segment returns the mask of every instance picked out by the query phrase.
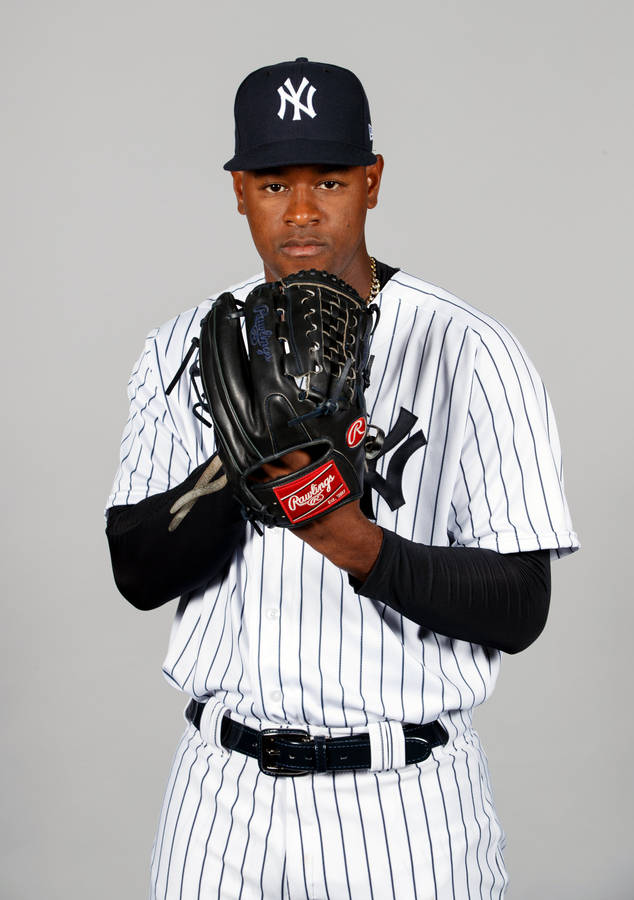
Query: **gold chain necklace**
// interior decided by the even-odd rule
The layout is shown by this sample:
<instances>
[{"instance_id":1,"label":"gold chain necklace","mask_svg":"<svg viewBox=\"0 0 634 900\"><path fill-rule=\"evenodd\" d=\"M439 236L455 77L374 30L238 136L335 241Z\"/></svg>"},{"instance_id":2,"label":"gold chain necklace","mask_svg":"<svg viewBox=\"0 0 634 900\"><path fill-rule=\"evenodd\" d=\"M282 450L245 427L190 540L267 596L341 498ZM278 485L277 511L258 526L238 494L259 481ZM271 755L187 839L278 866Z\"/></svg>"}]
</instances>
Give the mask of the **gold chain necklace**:
<instances>
[{"instance_id":1,"label":"gold chain necklace","mask_svg":"<svg viewBox=\"0 0 634 900\"><path fill-rule=\"evenodd\" d=\"M376 297L380 291L381 287L380 282L377 276L376 265L376 261L374 257L370 257L371 273L372 278L370 291L366 301L369 305Z\"/></svg>"}]
</instances>

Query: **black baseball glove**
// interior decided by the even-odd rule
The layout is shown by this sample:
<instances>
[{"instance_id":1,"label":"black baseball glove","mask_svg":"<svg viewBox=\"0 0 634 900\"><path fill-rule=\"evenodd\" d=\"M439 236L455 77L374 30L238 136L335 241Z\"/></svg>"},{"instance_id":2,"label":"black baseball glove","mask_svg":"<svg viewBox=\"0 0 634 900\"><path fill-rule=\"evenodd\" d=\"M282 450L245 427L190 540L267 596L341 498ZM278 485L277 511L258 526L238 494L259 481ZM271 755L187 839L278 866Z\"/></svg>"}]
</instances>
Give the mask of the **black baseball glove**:
<instances>
[{"instance_id":1,"label":"black baseball glove","mask_svg":"<svg viewBox=\"0 0 634 900\"><path fill-rule=\"evenodd\" d=\"M367 423L364 392L369 383L369 344L375 307L368 307L351 286L326 272L303 271L277 282L258 285L242 304L230 293L221 294L201 324L198 367L202 386L199 407L211 414L220 458L227 480L248 518L272 526L297 527L361 496L366 465L365 446ZM292 474L266 481L262 464L274 463L294 449L307 452L311 463ZM248 344L246 348L242 328L243 318ZM215 489L201 486L200 494Z\"/></svg>"}]
</instances>

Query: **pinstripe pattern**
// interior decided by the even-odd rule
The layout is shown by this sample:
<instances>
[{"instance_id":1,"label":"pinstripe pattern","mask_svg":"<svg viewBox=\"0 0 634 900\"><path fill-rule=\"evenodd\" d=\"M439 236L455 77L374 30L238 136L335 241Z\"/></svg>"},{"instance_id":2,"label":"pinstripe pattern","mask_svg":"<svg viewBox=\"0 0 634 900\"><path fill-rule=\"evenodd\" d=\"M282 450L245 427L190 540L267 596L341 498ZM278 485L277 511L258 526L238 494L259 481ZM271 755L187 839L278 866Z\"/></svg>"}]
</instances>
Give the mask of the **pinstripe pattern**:
<instances>
[{"instance_id":1,"label":"pinstripe pattern","mask_svg":"<svg viewBox=\"0 0 634 900\"><path fill-rule=\"evenodd\" d=\"M493 809L486 765L476 733L460 719L447 718L451 743L434 751L429 761L396 770L315 775L296 779L277 779L261 775L255 760L205 744L196 730L190 725L179 747L162 810L152 862L151 900L162 898L307 898L399 900L462 900L466 898L502 898L507 881L502 859L503 835Z\"/></svg>"},{"instance_id":2,"label":"pinstripe pattern","mask_svg":"<svg viewBox=\"0 0 634 900\"><path fill-rule=\"evenodd\" d=\"M166 678L198 700L214 695L236 718L254 727L304 723L316 734L347 734L379 721L422 722L442 717L450 732L451 743L423 765L395 770L301 779L290 783L258 775L257 764L202 743L196 732L187 734L177 753L158 830L153 859L154 897L188 897L203 896L287 896L490 898L502 896L505 880L501 851L503 841L492 803L486 761L470 723L470 711L494 689L500 663L499 652L423 630L385 605L355 595L344 574L290 532L271 528L261 537L250 529L224 578L180 600L164 665ZM367 401L372 423L388 431L402 407L413 412L428 441L408 461L402 482L406 504L394 513L380 497L374 496L378 524L413 540L429 544L487 548L505 553L550 548L556 558L578 547L564 498L560 447L553 413L543 384L518 342L503 326L448 293L399 271L380 294L381 319L373 339L374 366ZM214 451L213 433L192 415L192 391L186 377L168 399L164 391L209 306L209 301L151 332L129 382L130 414L121 446L121 464L107 505L133 503L177 485ZM243 300L261 275L231 289ZM389 729L383 733L386 759L392 754ZM379 462L378 473L385 475L392 453Z\"/></svg>"}]
</instances>

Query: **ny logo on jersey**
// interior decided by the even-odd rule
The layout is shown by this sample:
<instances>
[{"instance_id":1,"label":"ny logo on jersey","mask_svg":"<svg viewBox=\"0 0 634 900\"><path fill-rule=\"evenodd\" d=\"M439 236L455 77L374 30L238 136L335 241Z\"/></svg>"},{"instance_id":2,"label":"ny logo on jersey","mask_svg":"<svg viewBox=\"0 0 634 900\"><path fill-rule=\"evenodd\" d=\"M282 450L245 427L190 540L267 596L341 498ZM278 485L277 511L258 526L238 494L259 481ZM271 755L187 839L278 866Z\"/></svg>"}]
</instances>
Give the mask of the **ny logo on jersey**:
<instances>
[{"instance_id":1,"label":"ny logo on jersey","mask_svg":"<svg viewBox=\"0 0 634 900\"><path fill-rule=\"evenodd\" d=\"M304 76L298 89L296 91L289 77L282 86L277 89L280 97L280 107L278 113L279 119L284 119L286 112L286 104L291 103L294 109L293 116L293 121L301 120L301 113L304 113L313 118L317 116L312 103L316 88L310 84ZM303 92L307 87L306 103L301 103L301 99Z\"/></svg>"},{"instance_id":2,"label":"ny logo on jersey","mask_svg":"<svg viewBox=\"0 0 634 900\"><path fill-rule=\"evenodd\" d=\"M396 422L386 436L379 428L377 436L367 447L366 454L368 469L365 478L366 486L375 490L393 511L404 505L405 501L402 490L402 477L406 463L415 451L428 443L421 429L403 440L417 421L417 416L401 407ZM361 502L361 508L368 518L375 519L370 490L366 490ZM376 465L379 459L398 446L389 463L385 477L376 472Z\"/></svg>"}]
</instances>

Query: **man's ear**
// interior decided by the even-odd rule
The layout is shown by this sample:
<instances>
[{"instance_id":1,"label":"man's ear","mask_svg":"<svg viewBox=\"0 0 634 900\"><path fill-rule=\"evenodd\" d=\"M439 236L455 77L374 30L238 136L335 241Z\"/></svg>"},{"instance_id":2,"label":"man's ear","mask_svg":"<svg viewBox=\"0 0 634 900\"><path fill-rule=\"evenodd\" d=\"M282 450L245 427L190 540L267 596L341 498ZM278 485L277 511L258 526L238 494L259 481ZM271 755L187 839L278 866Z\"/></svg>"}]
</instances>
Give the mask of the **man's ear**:
<instances>
[{"instance_id":1,"label":"man's ear","mask_svg":"<svg viewBox=\"0 0 634 900\"><path fill-rule=\"evenodd\" d=\"M233 171L232 175L234 192L237 200L237 207L240 214L245 215L244 194L244 188L243 171Z\"/></svg>"},{"instance_id":2,"label":"man's ear","mask_svg":"<svg viewBox=\"0 0 634 900\"><path fill-rule=\"evenodd\" d=\"M380 185L384 166L384 158L379 154L377 154L377 159L375 163L366 167L367 197L367 208L371 209L377 206Z\"/></svg>"}]
</instances>

